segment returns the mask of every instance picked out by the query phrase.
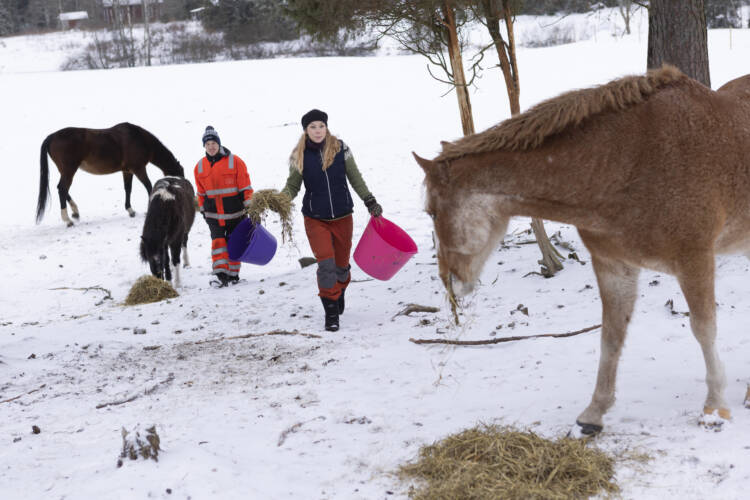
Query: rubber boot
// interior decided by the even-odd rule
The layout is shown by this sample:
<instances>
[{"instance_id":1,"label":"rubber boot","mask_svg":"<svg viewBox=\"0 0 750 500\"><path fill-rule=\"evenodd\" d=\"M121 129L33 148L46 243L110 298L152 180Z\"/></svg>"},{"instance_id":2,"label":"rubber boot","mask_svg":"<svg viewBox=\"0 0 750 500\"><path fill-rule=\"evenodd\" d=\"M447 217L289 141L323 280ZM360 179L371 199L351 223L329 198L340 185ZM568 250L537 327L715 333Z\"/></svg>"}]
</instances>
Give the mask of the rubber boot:
<instances>
[{"instance_id":1,"label":"rubber boot","mask_svg":"<svg viewBox=\"0 0 750 500\"><path fill-rule=\"evenodd\" d=\"M338 314L341 315L344 313L345 305L345 288L341 290L341 292L340 296L337 301L338 307Z\"/></svg>"},{"instance_id":2,"label":"rubber boot","mask_svg":"<svg viewBox=\"0 0 750 500\"><path fill-rule=\"evenodd\" d=\"M328 331L338 331L339 327L339 320L338 305L337 301L322 297L321 296L321 301L323 305L325 312L325 329Z\"/></svg>"}]
</instances>

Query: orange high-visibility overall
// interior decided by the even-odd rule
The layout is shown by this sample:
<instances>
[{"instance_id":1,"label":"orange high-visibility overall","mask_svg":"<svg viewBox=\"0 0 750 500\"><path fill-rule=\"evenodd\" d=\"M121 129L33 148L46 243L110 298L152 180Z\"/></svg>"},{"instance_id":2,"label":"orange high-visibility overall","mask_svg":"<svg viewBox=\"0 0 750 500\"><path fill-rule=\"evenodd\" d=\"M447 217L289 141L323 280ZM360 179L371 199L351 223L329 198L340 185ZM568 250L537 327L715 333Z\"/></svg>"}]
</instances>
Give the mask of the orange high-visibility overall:
<instances>
[{"instance_id":1,"label":"orange high-visibility overall","mask_svg":"<svg viewBox=\"0 0 750 500\"><path fill-rule=\"evenodd\" d=\"M240 262L230 261L227 248L227 239L233 230L241 220L245 218L245 209L249 204L253 191L246 165L238 156L230 153L211 165L207 158L202 158L197 164L194 171L199 207L209 226L212 239L212 257L214 274L224 273L230 276L238 276L240 268Z\"/></svg>"}]
</instances>

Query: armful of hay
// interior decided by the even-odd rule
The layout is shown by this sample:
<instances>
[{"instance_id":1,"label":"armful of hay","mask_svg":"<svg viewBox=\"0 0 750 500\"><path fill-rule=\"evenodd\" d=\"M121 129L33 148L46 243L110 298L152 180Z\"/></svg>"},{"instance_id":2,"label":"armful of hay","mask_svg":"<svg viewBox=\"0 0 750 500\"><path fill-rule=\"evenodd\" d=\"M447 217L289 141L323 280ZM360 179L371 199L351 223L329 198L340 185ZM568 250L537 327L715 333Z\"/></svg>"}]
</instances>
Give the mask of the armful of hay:
<instances>
[{"instance_id":1,"label":"armful of hay","mask_svg":"<svg viewBox=\"0 0 750 500\"><path fill-rule=\"evenodd\" d=\"M254 192L246 211L251 220L257 224L262 223L265 219L269 210L275 212L279 215L282 228L282 242L292 242L292 236L293 232L292 223L292 212L293 204L290 198L286 195L274 189L265 189Z\"/></svg>"}]
</instances>

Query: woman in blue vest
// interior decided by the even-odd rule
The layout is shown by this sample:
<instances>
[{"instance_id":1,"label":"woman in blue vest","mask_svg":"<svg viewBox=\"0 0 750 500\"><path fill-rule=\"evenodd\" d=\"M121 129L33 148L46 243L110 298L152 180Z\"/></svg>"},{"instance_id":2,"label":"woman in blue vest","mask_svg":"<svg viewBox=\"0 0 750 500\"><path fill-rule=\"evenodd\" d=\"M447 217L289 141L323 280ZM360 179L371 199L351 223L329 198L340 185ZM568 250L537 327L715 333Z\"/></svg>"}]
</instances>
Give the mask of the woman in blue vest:
<instances>
[{"instance_id":1,"label":"woman in blue vest","mask_svg":"<svg viewBox=\"0 0 750 500\"><path fill-rule=\"evenodd\" d=\"M304 131L290 157L289 177L282 191L292 199L297 195L303 183L305 188L302 206L307 237L318 264L317 277L319 293L325 312L325 330L336 332L339 328L339 315L344 312L344 300L345 290L350 281L350 257L352 242L353 224L352 220L353 202L348 183L363 201L372 217L379 217L382 213L382 208L367 187L346 144L331 134L327 127L328 115L322 111L314 109L302 116L301 122Z\"/></svg>"}]
</instances>

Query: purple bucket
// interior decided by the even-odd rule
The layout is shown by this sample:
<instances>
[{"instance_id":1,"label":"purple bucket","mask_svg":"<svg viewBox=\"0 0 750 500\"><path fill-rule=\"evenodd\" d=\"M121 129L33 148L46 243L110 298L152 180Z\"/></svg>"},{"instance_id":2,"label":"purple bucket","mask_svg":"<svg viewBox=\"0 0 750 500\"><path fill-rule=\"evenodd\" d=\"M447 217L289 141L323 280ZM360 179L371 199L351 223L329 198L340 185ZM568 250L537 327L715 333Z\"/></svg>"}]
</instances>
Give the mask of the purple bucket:
<instances>
[{"instance_id":1,"label":"purple bucket","mask_svg":"<svg viewBox=\"0 0 750 500\"><path fill-rule=\"evenodd\" d=\"M360 239L353 255L353 259L361 269L374 278L381 280L389 280L418 250L416 244L406 232L395 224L381 216L377 218L371 218L363 234Z\"/></svg>"},{"instance_id":2,"label":"purple bucket","mask_svg":"<svg viewBox=\"0 0 750 500\"><path fill-rule=\"evenodd\" d=\"M260 224L255 224L247 217L233 230L229 238L228 245L229 258L234 261L239 261L259 265L265 265L272 259L275 254L277 247L277 243L275 237L271 234Z\"/></svg>"}]
</instances>

